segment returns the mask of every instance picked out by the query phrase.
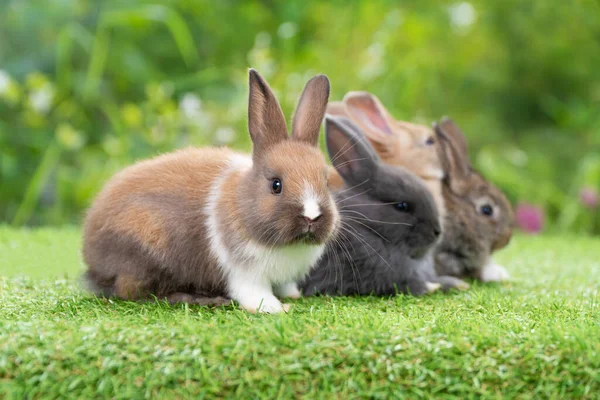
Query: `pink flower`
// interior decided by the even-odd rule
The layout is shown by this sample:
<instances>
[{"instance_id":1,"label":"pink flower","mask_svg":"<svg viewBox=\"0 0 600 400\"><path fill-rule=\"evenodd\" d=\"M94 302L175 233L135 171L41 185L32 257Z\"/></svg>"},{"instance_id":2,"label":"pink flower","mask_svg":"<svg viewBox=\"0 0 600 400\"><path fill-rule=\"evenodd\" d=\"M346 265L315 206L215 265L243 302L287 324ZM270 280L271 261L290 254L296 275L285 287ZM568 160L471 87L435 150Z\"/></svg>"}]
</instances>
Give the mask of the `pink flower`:
<instances>
[{"instance_id":1,"label":"pink flower","mask_svg":"<svg viewBox=\"0 0 600 400\"><path fill-rule=\"evenodd\" d=\"M593 209L597 207L600 201L598 191L592 187L587 186L580 189L580 201L585 207Z\"/></svg>"},{"instance_id":2,"label":"pink flower","mask_svg":"<svg viewBox=\"0 0 600 400\"><path fill-rule=\"evenodd\" d=\"M516 208L515 219L516 223L520 229L528 233L538 233L542 231L544 222L544 216L543 209L537 206L525 203L519 203Z\"/></svg>"}]
</instances>

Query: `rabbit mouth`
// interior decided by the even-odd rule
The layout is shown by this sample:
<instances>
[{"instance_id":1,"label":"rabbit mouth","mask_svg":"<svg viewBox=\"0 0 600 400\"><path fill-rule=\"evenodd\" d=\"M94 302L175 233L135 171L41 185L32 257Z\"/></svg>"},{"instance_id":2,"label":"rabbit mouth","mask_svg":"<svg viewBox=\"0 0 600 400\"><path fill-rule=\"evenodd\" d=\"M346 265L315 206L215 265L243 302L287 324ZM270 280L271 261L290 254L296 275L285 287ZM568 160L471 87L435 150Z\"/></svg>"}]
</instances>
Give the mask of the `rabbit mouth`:
<instances>
[{"instance_id":1,"label":"rabbit mouth","mask_svg":"<svg viewBox=\"0 0 600 400\"><path fill-rule=\"evenodd\" d=\"M320 242L314 232L310 231L309 231L302 233L294 238L293 242L295 243L308 244L319 244Z\"/></svg>"},{"instance_id":2,"label":"rabbit mouth","mask_svg":"<svg viewBox=\"0 0 600 400\"><path fill-rule=\"evenodd\" d=\"M409 257L413 259L418 260L424 258L427 254L429 250L429 248L417 248L419 249L414 249L409 253Z\"/></svg>"}]
</instances>

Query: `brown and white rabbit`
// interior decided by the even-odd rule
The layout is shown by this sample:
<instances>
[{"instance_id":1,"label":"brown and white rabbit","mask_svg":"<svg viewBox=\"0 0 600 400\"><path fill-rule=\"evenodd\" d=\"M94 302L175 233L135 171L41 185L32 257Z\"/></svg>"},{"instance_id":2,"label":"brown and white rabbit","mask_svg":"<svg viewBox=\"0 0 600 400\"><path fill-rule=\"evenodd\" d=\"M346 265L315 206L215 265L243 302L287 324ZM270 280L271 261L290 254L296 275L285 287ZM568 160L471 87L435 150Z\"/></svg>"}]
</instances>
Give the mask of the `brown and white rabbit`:
<instances>
[{"instance_id":1,"label":"brown and white rabbit","mask_svg":"<svg viewBox=\"0 0 600 400\"><path fill-rule=\"evenodd\" d=\"M327 163L318 146L318 138L329 95L329 81L325 75L315 76L307 83L294 115L290 138L281 108L268 83L252 68L249 72L248 126L253 145L252 157L223 148L190 148L137 163L114 176L101 191L88 213L85 225L83 255L88 268L86 276L91 286L98 294L139 301L154 296L176 302L202 304L223 302L227 298L235 300L247 311L275 313L288 309L275 297L300 297L296 282L303 278L321 256L329 239L335 234L339 224L338 212L327 186Z\"/></svg>"},{"instance_id":2,"label":"brown and white rabbit","mask_svg":"<svg viewBox=\"0 0 600 400\"><path fill-rule=\"evenodd\" d=\"M394 119L376 96L368 92L360 91L354 91L346 94L342 102L330 102L327 108L327 114L345 116L349 118L360 127L383 161L389 164L405 167L423 180L425 185L434 196L434 200L442 217L445 213L441 184L444 173L435 144L435 136L431 128L424 126ZM330 174L330 187L337 189L343 188L343 180L334 169Z\"/></svg>"},{"instance_id":3,"label":"brown and white rabbit","mask_svg":"<svg viewBox=\"0 0 600 400\"><path fill-rule=\"evenodd\" d=\"M445 218L445 236L436 253L436 268L440 274L456 276L469 276L486 282L507 280L509 273L501 266L494 263L490 256L493 252L506 246L510 240L513 215L511 206L503 192L473 169L469 160L466 138L458 126L450 118L443 118L439 124L434 124L440 157L446 172L443 190L447 212Z\"/></svg>"},{"instance_id":4,"label":"brown and white rabbit","mask_svg":"<svg viewBox=\"0 0 600 400\"><path fill-rule=\"evenodd\" d=\"M509 202L499 189L472 169L468 161L466 139L458 127L448 119L443 119L439 129L446 130L445 141L453 143L457 155L448 161L440 145L440 139L434 130L426 126L396 121L376 97L368 92L349 92L342 102L329 103L328 113L347 116L362 127L365 134L385 162L405 167L423 179L433 195L444 221L444 234L436 259L436 267L440 275L450 275L458 277L472 277L485 281L500 281L509 278L506 270L492 262L490 256L492 252L505 246L511 235L512 214ZM329 185L336 186L336 177L331 173ZM487 215L489 208L493 209L492 216Z\"/></svg>"}]
</instances>

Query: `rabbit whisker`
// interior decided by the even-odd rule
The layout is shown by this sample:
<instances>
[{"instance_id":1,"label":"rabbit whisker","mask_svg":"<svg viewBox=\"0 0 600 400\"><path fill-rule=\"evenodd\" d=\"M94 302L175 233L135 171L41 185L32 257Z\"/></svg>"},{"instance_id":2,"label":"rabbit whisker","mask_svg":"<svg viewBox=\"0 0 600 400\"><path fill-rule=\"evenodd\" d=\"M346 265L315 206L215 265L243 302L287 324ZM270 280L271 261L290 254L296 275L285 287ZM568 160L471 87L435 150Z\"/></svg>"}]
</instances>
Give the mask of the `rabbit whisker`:
<instances>
[{"instance_id":1,"label":"rabbit whisker","mask_svg":"<svg viewBox=\"0 0 600 400\"><path fill-rule=\"evenodd\" d=\"M343 202L366 193L370 191L372 189L368 189L364 191L353 195L343 199L337 202L338 205Z\"/></svg>"},{"instance_id":2,"label":"rabbit whisker","mask_svg":"<svg viewBox=\"0 0 600 400\"><path fill-rule=\"evenodd\" d=\"M390 241L386 238L381 235L381 234L371 227L366 224L355 219L352 221L361 225L370 230L382 239L387 242L390 243Z\"/></svg>"},{"instance_id":3,"label":"rabbit whisker","mask_svg":"<svg viewBox=\"0 0 600 400\"><path fill-rule=\"evenodd\" d=\"M354 147L358 142L353 143L351 146L346 149L344 148L351 142L349 141L341 148L331 159L331 163L335 162L335 160L343 155Z\"/></svg>"},{"instance_id":4,"label":"rabbit whisker","mask_svg":"<svg viewBox=\"0 0 600 400\"><path fill-rule=\"evenodd\" d=\"M390 270L391 271L393 271L393 269L389 264L373 247L361 237L357 235L354 235L356 239L357 239L362 243L367 245L387 266Z\"/></svg>"},{"instance_id":5,"label":"rabbit whisker","mask_svg":"<svg viewBox=\"0 0 600 400\"><path fill-rule=\"evenodd\" d=\"M348 216L344 216L347 218L351 220L359 220L384 224L394 225L398 225L413 226L412 224L399 222L391 222L376 220L365 218L361 218Z\"/></svg>"},{"instance_id":6,"label":"rabbit whisker","mask_svg":"<svg viewBox=\"0 0 600 400\"><path fill-rule=\"evenodd\" d=\"M368 206L376 206L393 205L398 203L396 202L388 202L384 203L375 203L353 204L349 204L342 207L340 207L340 209L351 208L349 207Z\"/></svg>"},{"instance_id":7,"label":"rabbit whisker","mask_svg":"<svg viewBox=\"0 0 600 400\"><path fill-rule=\"evenodd\" d=\"M369 181L368 177L367 179L360 183L348 188L346 188L338 192L337 193L337 194L341 194L358 187L368 182ZM347 200L345 199L341 201L343 201Z\"/></svg>"}]
</instances>

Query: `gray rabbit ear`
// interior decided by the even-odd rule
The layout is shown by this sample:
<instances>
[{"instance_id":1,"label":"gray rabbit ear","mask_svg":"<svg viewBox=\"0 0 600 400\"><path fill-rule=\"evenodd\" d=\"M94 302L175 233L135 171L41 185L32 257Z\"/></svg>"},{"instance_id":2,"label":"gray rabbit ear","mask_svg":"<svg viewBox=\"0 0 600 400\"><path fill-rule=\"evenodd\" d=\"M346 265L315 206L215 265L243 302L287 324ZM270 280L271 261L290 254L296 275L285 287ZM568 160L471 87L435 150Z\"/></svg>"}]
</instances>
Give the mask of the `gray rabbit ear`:
<instances>
[{"instance_id":1,"label":"gray rabbit ear","mask_svg":"<svg viewBox=\"0 0 600 400\"><path fill-rule=\"evenodd\" d=\"M348 119L344 117L336 117L327 115L325 119L326 145L332 163L347 185L352 186L362 183L369 179L378 167L379 163L379 158L373 148L366 139L360 129Z\"/></svg>"}]
</instances>

